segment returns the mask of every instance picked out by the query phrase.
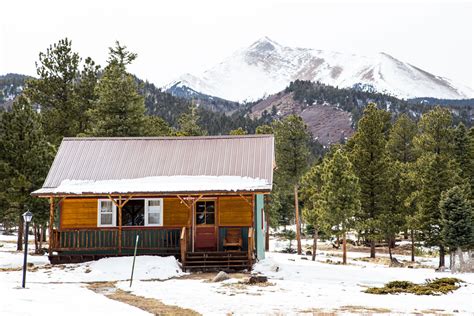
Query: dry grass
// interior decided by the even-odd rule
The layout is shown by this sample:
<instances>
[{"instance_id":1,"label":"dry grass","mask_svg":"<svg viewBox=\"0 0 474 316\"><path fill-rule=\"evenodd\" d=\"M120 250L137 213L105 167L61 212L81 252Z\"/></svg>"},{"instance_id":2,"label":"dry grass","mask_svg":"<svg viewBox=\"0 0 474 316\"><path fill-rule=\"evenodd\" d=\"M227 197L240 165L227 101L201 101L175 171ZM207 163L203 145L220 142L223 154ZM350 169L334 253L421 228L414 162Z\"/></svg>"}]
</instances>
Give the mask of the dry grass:
<instances>
[{"instance_id":1,"label":"dry grass","mask_svg":"<svg viewBox=\"0 0 474 316\"><path fill-rule=\"evenodd\" d=\"M201 315L192 309L187 309L172 305L166 305L159 300L135 295L127 291L115 288L115 282L96 282L88 285L89 289L95 292L103 295L111 299L136 307L155 315L176 315L180 316L189 315Z\"/></svg>"}]
</instances>

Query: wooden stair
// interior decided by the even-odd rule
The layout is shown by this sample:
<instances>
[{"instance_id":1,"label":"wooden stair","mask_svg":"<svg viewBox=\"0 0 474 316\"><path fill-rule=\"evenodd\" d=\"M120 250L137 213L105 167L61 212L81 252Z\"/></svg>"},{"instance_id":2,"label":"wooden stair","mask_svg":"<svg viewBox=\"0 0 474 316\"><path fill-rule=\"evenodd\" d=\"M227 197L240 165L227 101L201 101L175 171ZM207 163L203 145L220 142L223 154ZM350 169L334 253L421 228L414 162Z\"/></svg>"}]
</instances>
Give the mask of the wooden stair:
<instances>
[{"instance_id":1,"label":"wooden stair","mask_svg":"<svg viewBox=\"0 0 474 316\"><path fill-rule=\"evenodd\" d=\"M188 271L196 270L205 271L216 271L214 270L231 271L250 270L253 263L248 257L248 253L245 251L220 252L212 251L207 252L186 252L186 259L183 265L183 270Z\"/></svg>"}]
</instances>

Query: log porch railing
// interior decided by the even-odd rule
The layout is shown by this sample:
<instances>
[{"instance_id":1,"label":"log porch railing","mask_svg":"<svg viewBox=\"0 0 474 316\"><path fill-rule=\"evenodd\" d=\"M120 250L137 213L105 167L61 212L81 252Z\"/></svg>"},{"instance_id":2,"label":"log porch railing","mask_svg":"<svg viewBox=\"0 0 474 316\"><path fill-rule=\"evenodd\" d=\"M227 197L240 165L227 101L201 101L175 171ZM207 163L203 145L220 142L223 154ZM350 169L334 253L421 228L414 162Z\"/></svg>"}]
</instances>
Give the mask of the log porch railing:
<instances>
[{"instance_id":1,"label":"log porch railing","mask_svg":"<svg viewBox=\"0 0 474 316\"><path fill-rule=\"evenodd\" d=\"M132 250L135 245L136 236L139 235L138 250L172 252L179 252L180 244L180 228L146 227L122 227L121 234L121 241L119 242L120 229L116 228L101 228L73 229L63 230L61 231L53 230L52 247L52 251L109 251Z\"/></svg>"},{"instance_id":2,"label":"log porch railing","mask_svg":"<svg viewBox=\"0 0 474 316\"><path fill-rule=\"evenodd\" d=\"M187 242L187 238L186 227L182 227L180 238L180 249L181 263L184 265L186 262Z\"/></svg>"}]
</instances>

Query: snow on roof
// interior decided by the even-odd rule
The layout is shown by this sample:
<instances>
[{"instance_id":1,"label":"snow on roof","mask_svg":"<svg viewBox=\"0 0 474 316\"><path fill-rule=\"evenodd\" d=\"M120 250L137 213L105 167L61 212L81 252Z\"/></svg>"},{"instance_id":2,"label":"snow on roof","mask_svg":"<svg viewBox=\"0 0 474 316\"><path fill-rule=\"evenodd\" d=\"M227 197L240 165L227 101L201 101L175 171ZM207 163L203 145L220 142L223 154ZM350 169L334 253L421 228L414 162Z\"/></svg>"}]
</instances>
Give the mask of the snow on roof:
<instances>
[{"instance_id":1,"label":"snow on roof","mask_svg":"<svg viewBox=\"0 0 474 316\"><path fill-rule=\"evenodd\" d=\"M272 185L265 180L246 177L232 176L160 176L156 177L148 177L135 179L103 180L96 181L92 180L63 180L57 188L44 188L34 192L35 195L48 194L101 194L124 193L145 193L164 192L168 193L177 192L209 192L224 191L228 192L249 191L267 191L271 190Z\"/></svg>"},{"instance_id":2,"label":"snow on roof","mask_svg":"<svg viewBox=\"0 0 474 316\"><path fill-rule=\"evenodd\" d=\"M73 194L96 193L114 193L151 192L155 193L172 192L215 192L238 191L271 191L274 160L274 135L239 135L235 136L174 137L133 137L111 138L64 138L42 188L34 192L33 195L68 193Z\"/></svg>"}]
</instances>

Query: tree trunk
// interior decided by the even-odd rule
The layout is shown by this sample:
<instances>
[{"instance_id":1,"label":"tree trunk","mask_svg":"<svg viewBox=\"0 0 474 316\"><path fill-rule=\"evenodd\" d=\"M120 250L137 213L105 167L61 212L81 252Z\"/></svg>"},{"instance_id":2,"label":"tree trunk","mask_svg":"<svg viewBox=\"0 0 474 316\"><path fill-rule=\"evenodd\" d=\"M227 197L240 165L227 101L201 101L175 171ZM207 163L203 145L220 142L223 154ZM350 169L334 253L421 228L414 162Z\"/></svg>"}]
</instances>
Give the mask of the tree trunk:
<instances>
[{"instance_id":1,"label":"tree trunk","mask_svg":"<svg viewBox=\"0 0 474 316\"><path fill-rule=\"evenodd\" d=\"M269 251L270 237L269 228L270 230L269 221L269 216L268 212L265 212L266 227L265 238L265 250L268 251Z\"/></svg>"},{"instance_id":2,"label":"tree trunk","mask_svg":"<svg viewBox=\"0 0 474 316\"><path fill-rule=\"evenodd\" d=\"M411 261L414 262L415 262L415 249L414 232L412 228L410 232L411 236Z\"/></svg>"},{"instance_id":3,"label":"tree trunk","mask_svg":"<svg viewBox=\"0 0 474 316\"><path fill-rule=\"evenodd\" d=\"M44 224L42 224L41 227L42 240L40 241L44 242L48 241L46 239L46 225Z\"/></svg>"},{"instance_id":4,"label":"tree trunk","mask_svg":"<svg viewBox=\"0 0 474 316\"><path fill-rule=\"evenodd\" d=\"M375 253L376 255L375 248L375 240L372 239L370 242L370 258L375 258Z\"/></svg>"},{"instance_id":5,"label":"tree trunk","mask_svg":"<svg viewBox=\"0 0 474 316\"><path fill-rule=\"evenodd\" d=\"M297 254L300 255L302 254L301 239L300 225L298 196L298 187L296 184L294 187L294 192L295 212L295 218L296 230L297 250Z\"/></svg>"},{"instance_id":6,"label":"tree trunk","mask_svg":"<svg viewBox=\"0 0 474 316\"><path fill-rule=\"evenodd\" d=\"M40 226L40 231L39 248L39 252L42 253L43 243L45 236L45 226L44 224Z\"/></svg>"},{"instance_id":7,"label":"tree trunk","mask_svg":"<svg viewBox=\"0 0 474 316\"><path fill-rule=\"evenodd\" d=\"M393 259L392 254L392 238L389 238L388 247L390 261L391 263Z\"/></svg>"},{"instance_id":8,"label":"tree trunk","mask_svg":"<svg viewBox=\"0 0 474 316\"><path fill-rule=\"evenodd\" d=\"M444 246L441 245L440 247L439 256L439 267L444 267L445 265L445 250Z\"/></svg>"},{"instance_id":9,"label":"tree trunk","mask_svg":"<svg viewBox=\"0 0 474 316\"><path fill-rule=\"evenodd\" d=\"M337 233L336 238L336 244L338 250L340 247L340 237Z\"/></svg>"},{"instance_id":10,"label":"tree trunk","mask_svg":"<svg viewBox=\"0 0 474 316\"><path fill-rule=\"evenodd\" d=\"M347 264L347 249L346 234L347 233L343 232L343 264Z\"/></svg>"},{"instance_id":11,"label":"tree trunk","mask_svg":"<svg viewBox=\"0 0 474 316\"><path fill-rule=\"evenodd\" d=\"M317 226L314 226L313 240L312 257L312 261L315 261L316 257L317 247L318 234L318 230Z\"/></svg>"},{"instance_id":12,"label":"tree trunk","mask_svg":"<svg viewBox=\"0 0 474 316\"><path fill-rule=\"evenodd\" d=\"M407 240L408 238L408 229L405 229L403 234L404 238L404 240Z\"/></svg>"},{"instance_id":13,"label":"tree trunk","mask_svg":"<svg viewBox=\"0 0 474 316\"><path fill-rule=\"evenodd\" d=\"M24 228L25 230L23 223L23 218L20 214L18 228L17 248L17 251L19 251L23 250L23 238Z\"/></svg>"},{"instance_id":14,"label":"tree trunk","mask_svg":"<svg viewBox=\"0 0 474 316\"><path fill-rule=\"evenodd\" d=\"M39 250L38 244L39 240L38 235L38 229L36 224L33 224L34 241L35 249L35 254L38 254L38 248Z\"/></svg>"},{"instance_id":15,"label":"tree trunk","mask_svg":"<svg viewBox=\"0 0 474 316\"><path fill-rule=\"evenodd\" d=\"M454 269L454 255L455 255L454 251L450 251L450 268L451 272L455 272Z\"/></svg>"}]
</instances>

